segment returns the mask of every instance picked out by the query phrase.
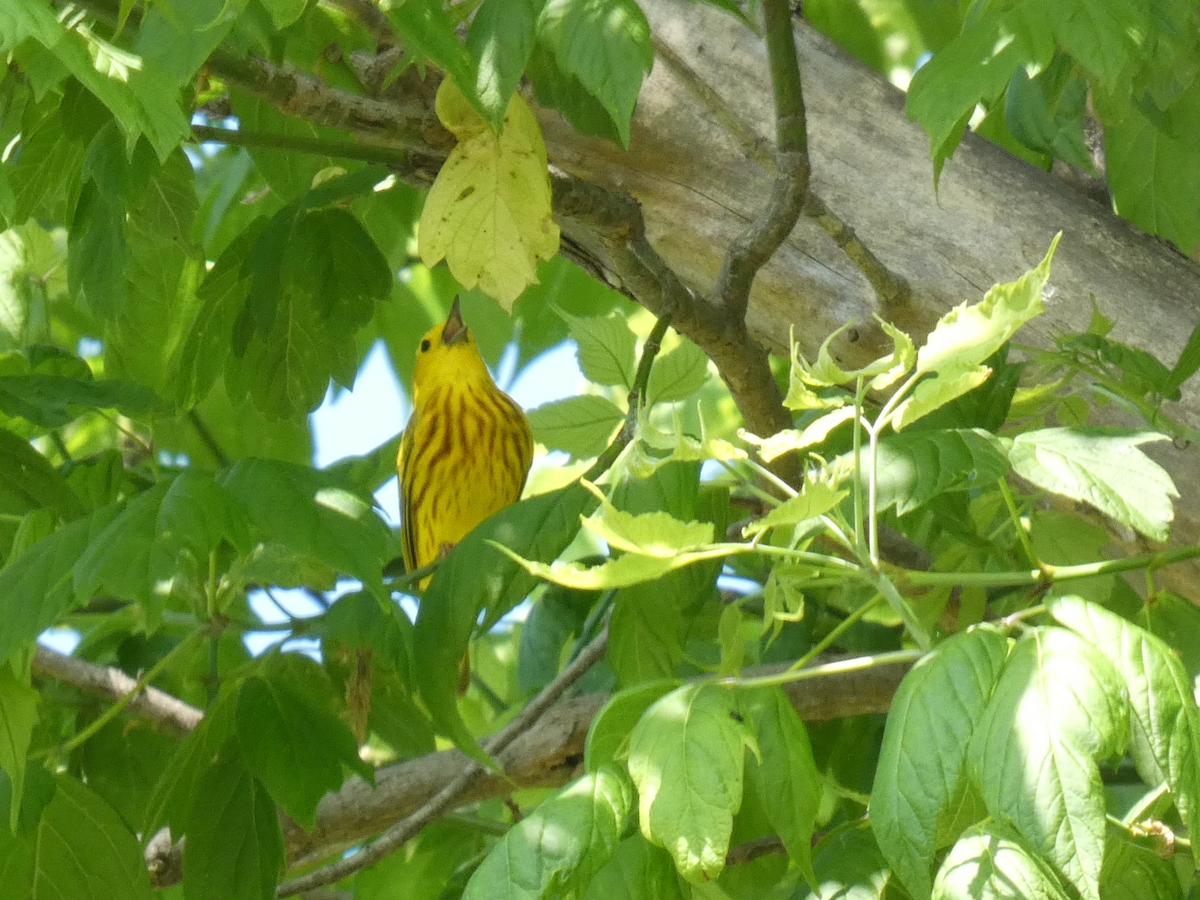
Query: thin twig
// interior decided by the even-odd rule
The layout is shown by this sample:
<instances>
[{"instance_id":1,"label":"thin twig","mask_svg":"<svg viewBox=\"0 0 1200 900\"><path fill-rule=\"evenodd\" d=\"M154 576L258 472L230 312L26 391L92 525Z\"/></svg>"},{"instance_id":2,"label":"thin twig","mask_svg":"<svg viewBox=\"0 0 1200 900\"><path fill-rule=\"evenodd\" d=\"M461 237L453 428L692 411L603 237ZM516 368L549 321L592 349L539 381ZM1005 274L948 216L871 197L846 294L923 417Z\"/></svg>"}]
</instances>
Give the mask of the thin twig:
<instances>
[{"instance_id":1,"label":"thin twig","mask_svg":"<svg viewBox=\"0 0 1200 900\"><path fill-rule=\"evenodd\" d=\"M791 15L786 0L762 0L764 26L776 117L776 173L774 189L766 208L737 238L726 254L715 292L725 307L731 323L744 321L752 284L757 273L790 234L804 207L811 173L802 86Z\"/></svg>"},{"instance_id":2,"label":"thin twig","mask_svg":"<svg viewBox=\"0 0 1200 900\"><path fill-rule=\"evenodd\" d=\"M726 866L734 866L747 863L766 855L786 853L786 849L782 841L778 836L771 835L729 848L726 858Z\"/></svg>"},{"instance_id":3,"label":"thin twig","mask_svg":"<svg viewBox=\"0 0 1200 900\"><path fill-rule=\"evenodd\" d=\"M188 418L199 438L211 454L218 468L224 468L230 465L230 459L195 408L188 411Z\"/></svg>"},{"instance_id":4,"label":"thin twig","mask_svg":"<svg viewBox=\"0 0 1200 900\"><path fill-rule=\"evenodd\" d=\"M194 729L203 717L203 711L169 694L151 686L139 686L139 682L117 668L102 666L69 656L39 645L33 661L34 671L85 691L102 694L118 700L132 694L125 707L130 714L150 722L169 733L184 734Z\"/></svg>"},{"instance_id":5,"label":"thin twig","mask_svg":"<svg viewBox=\"0 0 1200 900\"><path fill-rule=\"evenodd\" d=\"M283 898L337 882L349 875L381 860L403 845L423 828L452 806L482 771L481 764L471 760L459 774L423 806L390 828L374 842L357 853L280 885L277 896ZM493 737L484 749L489 756L494 756L536 723L543 713L561 697L566 690L604 656L608 642L607 623L595 640L522 710L512 722Z\"/></svg>"},{"instance_id":6,"label":"thin twig","mask_svg":"<svg viewBox=\"0 0 1200 900\"><path fill-rule=\"evenodd\" d=\"M623 426L609 445L597 458L593 464L582 477L584 481L594 481L610 468L625 448L636 437L638 417L642 399L645 394L654 359L661 348L661 343L670 325L670 316L665 316L657 320L643 347L642 353L628 397L628 407Z\"/></svg>"},{"instance_id":7,"label":"thin twig","mask_svg":"<svg viewBox=\"0 0 1200 900\"><path fill-rule=\"evenodd\" d=\"M890 319L889 309L908 303L912 296L912 289L905 279L888 269L858 237L855 230L834 214L818 196L810 192L803 210L804 215L816 221L874 288L881 302L883 318Z\"/></svg>"}]
</instances>

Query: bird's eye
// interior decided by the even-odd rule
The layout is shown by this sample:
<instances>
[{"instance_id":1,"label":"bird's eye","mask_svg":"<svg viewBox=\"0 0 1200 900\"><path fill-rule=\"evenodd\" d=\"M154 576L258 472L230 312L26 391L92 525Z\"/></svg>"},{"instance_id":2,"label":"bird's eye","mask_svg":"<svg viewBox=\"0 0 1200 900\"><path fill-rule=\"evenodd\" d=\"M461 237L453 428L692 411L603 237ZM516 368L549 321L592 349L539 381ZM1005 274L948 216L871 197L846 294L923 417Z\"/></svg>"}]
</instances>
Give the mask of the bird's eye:
<instances>
[{"instance_id":1,"label":"bird's eye","mask_svg":"<svg viewBox=\"0 0 1200 900\"><path fill-rule=\"evenodd\" d=\"M420 348L421 352L425 352L430 349L431 343L428 339L424 339L421 343Z\"/></svg>"}]
</instances>

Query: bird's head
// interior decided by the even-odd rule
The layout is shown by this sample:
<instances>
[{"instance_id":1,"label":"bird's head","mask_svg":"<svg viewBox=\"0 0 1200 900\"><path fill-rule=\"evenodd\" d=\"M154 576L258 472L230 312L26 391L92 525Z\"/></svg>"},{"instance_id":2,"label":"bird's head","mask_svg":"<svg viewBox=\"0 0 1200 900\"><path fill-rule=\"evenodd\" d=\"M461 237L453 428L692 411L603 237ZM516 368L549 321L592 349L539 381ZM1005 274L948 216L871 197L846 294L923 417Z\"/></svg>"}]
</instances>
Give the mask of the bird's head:
<instances>
[{"instance_id":1,"label":"bird's head","mask_svg":"<svg viewBox=\"0 0 1200 900\"><path fill-rule=\"evenodd\" d=\"M430 329L424 336L418 346L413 375L414 400L434 386L445 384L458 384L467 385L477 382L491 383L491 377L480 354L471 331L465 324L461 314L459 298L456 297L445 322Z\"/></svg>"}]
</instances>

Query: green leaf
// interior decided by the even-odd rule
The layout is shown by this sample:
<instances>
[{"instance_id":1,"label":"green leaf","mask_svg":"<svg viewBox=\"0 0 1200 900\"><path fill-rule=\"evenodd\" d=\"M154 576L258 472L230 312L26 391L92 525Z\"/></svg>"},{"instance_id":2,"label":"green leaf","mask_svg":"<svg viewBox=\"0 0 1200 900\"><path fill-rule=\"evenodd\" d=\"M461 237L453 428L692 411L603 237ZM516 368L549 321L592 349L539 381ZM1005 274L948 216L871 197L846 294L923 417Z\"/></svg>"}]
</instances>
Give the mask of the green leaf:
<instances>
[{"instance_id":1,"label":"green leaf","mask_svg":"<svg viewBox=\"0 0 1200 900\"><path fill-rule=\"evenodd\" d=\"M227 544L241 554L248 554L253 546L250 521L244 508L208 474L189 469L182 472L173 479L162 499L156 518L154 543L150 564L151 576L157 579L170 578L176 571L180 554L186 553L203 568L207 568L211 554Z\"/></svg>"},{"instance_id":2,"label":"green leaf","mask_svg":"<svg viewBox=\"0 0 1200 900\"><path fill-rule=\"evenodd\" d=\"M915 72L907 94L906 109L909 119L918 121L929 137L935 168L935 188L943 164L957 145L977 104L994 100L1003 93L1016 66L1024 62L1048 63L1054 51L1053 40L1039 39L1044 30L1018 31L1005 21L1003 9L988 7L970 17L962 32L937 52Z\"/></svg>"},{"instance_id":3,"label":"green leaf","mask_svg":"<svg viewBox=\"0 0 1200 900\"><path fill-rule=\"evenodd\" d=\"M619 586L609 627L609 642L608 659L621 687L672 677L684 656L681 635L684 623L683 607L690 598L683 596L680 583L669 576L659 575L656 569L654 574L633 584Z\"/></svg>"},{"instance_id":4,"label":"green leaf","mask_svg":"<svg viewBox=\"0 0 1200 900\"><path fill-rule=\"evenodd\" d=\"M814 870L819 889L799 894L801 898L819 900L883 900L889 881L889 872L867 824L861 821L842 825L828 833L814 848Z\"/></svg>"},{"instance_id":5,"label":"green leaf","mask_svg":"<svg viewBox=\"0 0 1200 900\"><path fill-rule=\"evenodd\" d=\"M383 565L390 559L391 537L386 525L374 511L370 502L347 488L336 478L311 468L273 460L243 459L225 473L217 482L245 507L251 521L265 539L278 542L299 554L324 562L337 571L355 576L369 586L376 586L380 579Z\"/></svg>"},{"instance_id":6,"label":"green leaf","mask_svg":"<svg viewBox=\"0 0 1200 900\"><path fill-rule=\"evenodd\" d=\"M52 796L32 833L12 835L6 827L0 830L0 896L16 898L70 897L74 900L150 900L152 895L149 878L138 840L112 808L81 782L65 773L54 777Z\"/></svg>"},{"instance_id":7,"label":"green leaf","mask_svg":"<svg viewBox=\"0 0 1200 900\"><path fill-rule=\"evenodd\" d=\"M1179 496L1169 474L1139 449L1139 444L1166 439L1163 435L1091 428L1051 428L1017 435L1009 451L1009 460L1015 472L1040 487L1075 500L1083 500L1121 523L1156 541L1166 541L1174 512L1171 498Z\"/></svg>"},{"instance_id":8,"label":"green leaf","mask_svg":"<svg viewBox=\"0 0 1200 900\"><path fill-rule=\"evenodd\" d=\"M647 19L633 0L548 0L538 23L538 39L552 49L560 70L578 79L583 88L598 100L610 117L623 147L628 147L631 118L644 75L649 72L653 62L653 52Z\"/></svg>"},{"instance_id":9,"label":"green leaf","mask_svg":"<svg viewBox=\"0 0 1200 900\"><path fill-rule=\"evenodd\" d=\"M1035 850L1053 862L1087 900L1097 900L1105 832L1105 805L1103 788L1095 760L1121 752L1127 743L1129 713L1121 679L1106 656L1071 632L1056 628L1041 628L1022 637L1013 648L986 711L974 730L968 753L969 763L990 815L999 823L1011 825Z\"/></svg>"},{"instance_id":10,"label":"green leaf","mask_svg":"<svg viewBox=\"0 0 1200 900\"><path fill-rule=\"evenodd\" d=\"M19 416L44 428L56 428L68 424L87 411L98 409L118 409L129 415L138 415L163 410L162 401L146 386L131 381L107 380L98 381L54 375L0 375L0 411L9 416Z\"/></svg>"},{"instance_id":11,"label":"green leaf","mask_svg":"<svg viewBox=\"0 0 1200 900\"><path fill-rule=\"evenodd\" d=\"M941 643L934 652L922 659L905 677L896 692L886 724L870 805L870 820L879 848L915 900L929 898L931 889L930 863L937 848L956 835L946 834L946 828L956 816L966 787L967 747L989 701L1008 652L1005 637L990 628L977 627Z\"/></svg>"},{"instance_id":12,"label":"green leaf","mask_svg":"<svg viewBox=\"0 0 1200 900\"><path fill-rule=\"evenodd\" d=\"M81 747L77 757L82 775L91 789L112 806L128 823L137 824L144 822L154 786L171 765L179 741L155 730L148 724L119 717L103 727Z\"/></svg>"},{"instance_id":13,"label":"green leaf","mask_svg":"<svg viewBox=\"0 0 1200 900\"><path fill-rule=\"evenodd\" d=\"M537 40L526 66L526 71L533 86L538 103L544 107L558 110L577 132L583 135L600 137L617 144L621 143L621 137L609 114L604 107L583 85L577 77L561 69L555 55L555 49L542 40Z\"/></svg>"},{"instance_id":14,"label":"green leaf","mask_svg":"<svg viewBox=\"0 0 1200 900\"><path fill-rule=\"evenodd\" d=\"M84 603L102 591L117 598L139 600L149 598L156 586L151 582L150 564L160 506L170 482L161 482L131 499L124 507L88 545L75 564L74 575L76 602Z\"/></svg>"},{"instance_id":15,"label":"green leaf","mask_svg":"<svg viewBox=\"0 0 1200 900\"><path fill-rule=\"evenodd\" d=\"M1130 753L1143 780L1151 786L1166 782L1186 827L1193 832L1200 816L1200 714L1194 698L1194 685L1177 656L1158 638L1104 608L1078 597L1064 596L1048 600L1049 611L1059 621L1088 640L1113 663L1127 685L1130 709Z\"/></svg>"},{"instance_id":16,"label":"green leaf","mask_svg":"<svg viewBox=\"0 0 1200 900\"><path fill-rule=\"evenodd\" d=\"M1146 601L1140 617L1141 621L1148 630L1167 644L1177 653L1189 677L1194 678L1200 674L1200 609L1188 599L1166 590L1158 592Z\"/></svg>"},{"instance_id":17,"label":"green leaf","mask_svg":"<svg viewBox=\"0 0 1200 900\"><path fill-rule=\"evenodd\" d=\"M106 195L90 183L85 185L79 197L70 227L68 266L68 282L73 296L83 290L90 309L101 318L113 317L124 301L127 246L125 231L125 204L118 199Z\"/></svg>"},{"instance_id":18,"label":"green leaf","mask_svg":"<svg viewBox=\"0 0 1200 900\"><path fill-rule=\"evenodd\" d=\"M753 737L741 720L733 693L713 684L688 684L655 701L635 726L630 739L629 770L638 791L641 830L648 840L670 852L682 877L696 883L717 877L724 868L735 813L742 801L744 747L753 746Z\"/></svg>"},{"instance_id":19,"label":"green leaf","mask_svg":"<svg viewBox=\"0 0 1200 900\"><path fill-rule=\"evenodd\" d=\"M681 686L678 680L669 679L638 684L620 691L612 695L592 720L585 743L585 764L588 772L596 772L603 766L627 755L629 736L634 726L649 707L666 694Z\"/></svg>"},{"instance_id":20,"label":"green leaf","mask_svg":"<svg viewBox=\"0 0 1200 900\"><path fill-rule=\"evenodd\" d=\"M305 690L309 682L324 682L323 675L311 660L289 654L273 656L261 675L249 678L239 689L237 703L237 728L241 751L250 770L269 792L273 800L310 832L315 824L317 804L325 793L337 790L343 782L343 764L360 768L355 737L327 704L320 702L320 693L330 693L328 683L321 684L322 691Z\"/></svg>"},{"instance_id":21,"label":"green leaf","mask_svg":"<svg viewBox=\"0 0 1200 900\"><path fill-rule=\"evenodd\" d=\"M536 24L543 4L542 0L484 0L476 13L467 36L467 47L475 60L477 75L475 85L480 103L493 130L500 128L511 97L516 89L533 48Z\"/></svg>"},{"instance_id":22,"label":"green leaf","mask_svg":"<svg viewBox=\"0 0 1200 900\"><path fill-rule=\"evenodd\" d=\"M452 884L460 888L464 870L476 864L486 849L483 835L471 824L442 819L429 824L405 845L404 852L394 853L375 864L358 872L353 881L354 900L440 900L445 889Z\"/></svg>"},{"instance_id":23,"label":"green leaf","mask_svg":"<svg viewBox=\"0 0 1200 900\"><path fill-rule=\"evenodd\" d=\"M516 562L495 548L498 543L533 560L555 559L576 536L580 516L588 510L594 499L576 482L567 487L523 500L493 515L464 538L442 561L422 597L414 630L414 661L418 688L434 724L464 751L487 765L488 761L457 711L459 665L481 612L487 611L482 627L487 628L527 596L537 582Z\"/></svg>"},{"instance_id":24,"label":"green leaf","mask_svg":"<svg viewBox=\"0 0 1200 900\"><path fill-rule=\"evenodd\" d=\"M141 833L152 835L165 824L176 834L183 834L189 825L193 808L203 798L200 780L220 758L236 751L236 715L237 693L235 689L225 688L209 706L199 724L179 745L170 764L155 783L146 806L146 814Z\"/></svg>"},{"instance_id":25,"label":"green leaf","mask_svg":"<svg viewBox=\"0 0 1200 900\"><path fill-rule=\"evenodd\" d=\"M0 664L0 769L7 773L12 786L9 801L10 820L9 829L16 833L20 814L27 755L34 728L38 720L37 709L39 695L31 686L15 676L10 666Z\"/></svg>"},{"instance_id":26,"label":"green leaf","mask_svg":"<svg viewBox=\"0 0 1200 900\"><path fill-rule=\"evenodd\" d=\"M1164 396L1173 396L1183 384L1195 374L1200 368L1200 322L1193 329L1186 344L1162 389Z\"/></svg>"},{"instance_id":27,"label":"green leaf","mask_svg":"<svg viewBox=\"0 0 1200 900\"><path fill-rule=\"evenodd\" d=\"M618 844L610 859L595 874L583 900L685 900L669 854L645 841L640 835L633 835Z\"/></svg>"},{"instance_id":28,"label":"green leaf","mask_svg":"<svg viewBox=\"0 0 1200 900\"><path fill-rule=\"evenodd\" d=\"M1045 153L1088 171L1094 169L1085 143L1083 124L1085 118L1088 84L1083 78L1073 77L1068 57L1059 55L1049 69L1032 79L1023 67L1016 68L1007 90L1005 106L1007 124L1015 137L1030 149Z\"/></svg>"},{"instance_id":29,"label":"green leaf","mask_svg":"<svg viewBox=\"0 0 1200 900\"><path fill-rule=\"evenodd\" d=\"M522 694L529 695L548 685L559 672L564 658L564 651L576 636L583 632L589 611L598 598L590 593L569 591L561 588L552 588L545 591L533 604L520 630L520 639L516 668L517 685Z\"/></svg>"},{"instance_id":30,"label":"green leaf","mask_svg":"<svg viewBox=\"0 0 1200 900\"><path fill-rule=\"evenodd\" d=\"M1174 242L1187 254L1200 243L1200 209L1185 199L1200 191L1200 152L1193 142L1173 137L1159 129L1131 103L1121 116L1105 124L1106 173L1117 212L1151 234L1156 234Z\"/></svg>"},{"instance_id":31,"label":"green leaf","mask_svg":"<svg viewBox=\"0 0 1200 900\"><path fill-rule=\"evenodd\" d=\"M190 127L175 96L176 84L164 75L152 61L141 59L100 38L82 17L73 17L66 20L70 28L59 22L51 8L24 2L0 31L14 43L30 37L46 48L79 82L111 111L126 136L127 144L131 149L140 135L145 135L162 160L190 133Z\"/></svg>"},{"instance_id":32,"label":"green leaf","mask_svg":"<svg viewBox=\"0 0 1200 900\"><path fill-rule=\"evenodd\" d=\"M79 500L57 469L26 440L5 429L0 429L0 512L20 515L37 508L47 508L64 521L74 519L84 512Z\"/></svg>"},{"instance_id":33,"label":"green leaf","mask_svg":"<svg viewBox=\"0 0 1200 900\"><path fill-rule=\"evenodd\" d=\"M606 863L623 835L634 797L626 776L616 766L607 766L594 773L583 776L540 805L535 812L513 827L491 851L471 877L463 894L464 900L540 900L545 897L568 895L589 883L593 874Z\"/></svg>"},{"instance_id":34,"label":"green leaf","mask_svg":"<svg viewBox=\"0 0 1200 900\"><path fill-rule=\"evenodd\" d=\"M1183 900L1184 895L1180 885L1180 880L1170 860L1162 858L1150 849L1120 837L1114 837L1115 828L1110 836L1106 849L1101 880L1101 892L1105 900Z\"/></svg>"},{"instance_id":35,"label":"green leaf","mask_svg":"<svg viewBox=\"0 0 1200 900\"><path fill-rule=\"evenodd\" d=\"M376 302L386 300L390 295L393 278L387 260L354 214L342 208L312 210L298 219L289 236L282 262L282 277L290 290L307 293L308 302L321 319L337 319L342 327L356 330L371 320Z\"/></svg>"},{"instance_id":36,"label":"green leaf","mask_svg":"<svg viewBox=\"0 0 1200 900\"><path fill-rule=\"evenodd\" d=\"M403 40L405 47L429 60L451 77L467 102L482 116L487 117L492 109L483 104L475 92L477 77L473 58L456 34L454 24L442 3L437 0L385 0L382 6L389 21ZM499 110L500 118L504 115L505 106Z\"/></svg>"},{"instance_id":37,"label":"green leaf","mask_svg":"<svg viewBox=\"0 0 1200 900\"><path fill-rule=\"evenodd\" d=\"M152 60L177 84L183 84L192 77L229 32L247 5L247 0L159 0L146 11L138 30L134 50L144 57Z\"/></svg>"},{"instance_id":38,"label":"green leaf","mask_svg":"<svg viewBox=\"0 0 1200 900\"><path fill-rule=\"evenodd\" d=\"M709 380L708 357L691 340L681 339L680 343L672 350L656 358L652 367L646 394L648 404L653 405L660 402L675 402L687 399L697 392Z\"/></svg>"},{"instance_id":39,"label":"green leaf","mask_svg":"<svg viewBox=\"0 0 1200 900\"><path fill-rule=\"evenodd\" d=\"M526 101L516 94L511 99L500 135L494 134L470 107L449 78L438 89L436 105L439 118L460 141L442 167L427 197L417 235L421 261L430 268L445 258L452 275L466 289L478 286L510 312L520 292L536 280L536 264L557 254L561 235L553 220L546 152L539 125Z\"/></svg>"},{"instance_id":40,"label":"green leaf","mask_svg":"<svg viewBox=\"0 0 1200 900\"><path fill-rule=\"evenodd\" d=\"M608 445L617 427L625 420L625 413L605 398L593 395L581 395L547 403L528 411L528 417L535 439L550 449L563 450L578 459L586 459L597 455Z\"/></svg>"},{"instance_id":41,"label":"green leaf","mask_svg":"<svg viewBox=\"0 0 1200 900\"><path fill-rule=\"evenodd\" d=\"M757 767L759 775L755 782L759 790L759 800L771 825L784 843L791 861L798 867L811 886L817 884L812 862L812 837L823 789L807 730L781 688L765 688L748 692L740 704L756 735L760 756L747 764Z\"/></svg>"},{"instance_id":42,"label":"green leaf","mask_svg":"<svg viewBox=\"0 0 1200 900\"><path fill-rule=\"evenodd\" d=\"M195 800L188 822L183 856L184 894L187 900L265 900L273 896L284 861L284 848L277 809L266 789L256 781L230 741L197 779Z\"/></svg>"},{"instance_id":43,"label":"green leaf","mask_svg":"<svg viewBox=\"0 0 1200 900\"><path fill-rule=\"evenodd\" d=\"M0 631L0 662L5 659L27 642L33 641L42 630L55 623L64 610L72 604L74 597L72 569L94 534L112 517L112 510L106 509L90 517L73 522L37 542L8 565L0 574L0 619L5 625Z\"/></svg>"},{"instance_id":44,"label":"green leaf","mask_svg":"<svg viewBox=\"0 0 1200 900\"><path fill-rule=\"evenodd\" d=\"M578 362L585 377L598 384L632 388L636 367L635 353L636 347L636 338L624 315L615 312L605 317L578 317L559 312L568 323L570 337L576 341Z\"/></svg>"},{"instance_id":45,"label":"green leaf","mask_svg":"<svg viewBox=\"0 0 1200 900\"><path fill-rule=\"evenodd\" d=\"M921 431L885 436L879 443L877 467L877 509L881 511L895 505L897 515L903 515L948 492L967 489L980 489L993 484L1007 473L1009 465L1002 443L990 433L980 429L957 429L945 431Z\"/></svg>"},{"instance_id":46,"label":"green leaf","mask_svg":"<svg viewBox=\"0 0 1200 900\"><path fill-rule=\"evenodd\" d=\"M933 892L934 900L1070 900L1068 894L1053 871L1023 844L1019 837L1003 826L991 824L971 829L955 844L939 870Z\"/></svg>"}]
</instances>

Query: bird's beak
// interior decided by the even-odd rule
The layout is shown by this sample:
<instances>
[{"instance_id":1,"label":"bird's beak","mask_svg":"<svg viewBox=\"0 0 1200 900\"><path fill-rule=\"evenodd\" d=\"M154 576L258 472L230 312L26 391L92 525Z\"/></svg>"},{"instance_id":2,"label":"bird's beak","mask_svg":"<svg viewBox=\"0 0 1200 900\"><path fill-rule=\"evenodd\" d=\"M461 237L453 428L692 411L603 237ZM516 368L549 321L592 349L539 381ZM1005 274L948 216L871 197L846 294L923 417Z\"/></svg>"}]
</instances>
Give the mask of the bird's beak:
<instances>
[{"instance_id":1,"label":"bird's beak","mask_svg":"<svg viewBox=\"0 0 1200 900\"><path fill-rule=\"evenodd\" d=\"M442 332L442 344L451 345L460 342L466 338L468 331L462 319L459 299L456 295Z\"/></svg>"}]
</instances>

